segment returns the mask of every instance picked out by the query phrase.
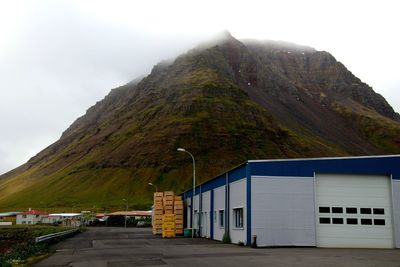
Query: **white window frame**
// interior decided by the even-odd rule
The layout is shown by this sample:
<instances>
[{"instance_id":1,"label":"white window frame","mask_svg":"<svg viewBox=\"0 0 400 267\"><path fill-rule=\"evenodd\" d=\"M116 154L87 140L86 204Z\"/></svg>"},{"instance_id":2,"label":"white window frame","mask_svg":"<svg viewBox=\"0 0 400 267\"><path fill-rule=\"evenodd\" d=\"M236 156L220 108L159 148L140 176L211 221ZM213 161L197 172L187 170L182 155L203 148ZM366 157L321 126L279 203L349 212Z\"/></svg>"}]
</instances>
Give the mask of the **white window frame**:
<instances>
[{"instance_id":1,"label":"white window frame","mask_svg":"<svg viewBox=\"0 0 400 267\"><path fill-rule=\"evenodd\" d=\"M225 210L219 210L218 213L218 224L220 228L224 228L225 224Z\"/></svg>"},{"instance_id":2,"label":"white window frame","mask_svg":"<svg viewBox=\"0 0 400 267\"><path fill-rule=\"evenodd\" d=\"M233 211L233 218L234 228L237 229L244 229L244 208L242 207L238 207L240 208L234 208Z\"/></svg>"}]
</instances>

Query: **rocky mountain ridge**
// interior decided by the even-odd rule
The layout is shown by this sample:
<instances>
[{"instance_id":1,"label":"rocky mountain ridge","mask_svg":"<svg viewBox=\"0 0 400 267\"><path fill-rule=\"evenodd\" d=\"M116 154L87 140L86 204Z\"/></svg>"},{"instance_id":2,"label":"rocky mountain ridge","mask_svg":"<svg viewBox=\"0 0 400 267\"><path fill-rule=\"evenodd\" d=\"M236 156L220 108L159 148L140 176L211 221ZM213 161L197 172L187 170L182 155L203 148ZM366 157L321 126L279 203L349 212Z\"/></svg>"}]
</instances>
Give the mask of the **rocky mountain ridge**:
<instances>
[{"instance_id":1,"label":"rocky mountain ridge","mask_svg":"<svg viewBox=\"0 0 400 267\"><path fill-rule=\"evenodd\" d=\"M329 53L304 46L272 41L237 40L226 33L223 38L197 47L178 57L174 61L158 63L149 75L112 90L103 100L98 102L64 132L59 140L42 151L19 168L0 176L0 208L25 207L27 203L36 204L45 202L49 205L60 207L75 205L84 207L99 206L105 209L118 206L121 198L128 198L138 207L147 207L151 202L151 188L146 184L151 181L163 189L183 190L190 185L191 161L182 153L175 152L178 147L184 147L196 155L199 179L204 181L248 159L383 154L400 153L400 117L385 100L370 87L358 79Z\"/></svg>"}]
</instances>

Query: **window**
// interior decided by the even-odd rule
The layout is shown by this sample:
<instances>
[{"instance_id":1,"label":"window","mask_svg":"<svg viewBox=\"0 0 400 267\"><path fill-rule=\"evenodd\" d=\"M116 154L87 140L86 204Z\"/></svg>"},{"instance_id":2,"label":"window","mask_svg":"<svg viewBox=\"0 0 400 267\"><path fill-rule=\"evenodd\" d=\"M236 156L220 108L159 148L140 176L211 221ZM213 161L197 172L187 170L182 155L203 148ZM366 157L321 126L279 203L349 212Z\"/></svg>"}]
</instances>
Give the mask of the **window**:
<instances>
[{"instance_id":1,"label":"window","mask_svg":"<svg viewBox=\"0 0 400 267\"><path fill-rule=\"evenodd\" d=\"M357 214L357 208L353 207L347 207L346 209L346 213L349 214Z\"/></svg>"},{"instance_id":2,"label":"window","mask_svg":"<svg viewBox=\"0 0 400 267\"><path fill-rule=\"evenodd\" d=\"M374 225L385 225L385 220L383 219L374 219Z\"/></svg>"},{"instance_id":3,"label":"window","mask_svg":"<svg viewBox=\"0 0 400 267\"><path fill-rule=\"evenodd\" d=\"M372 219L361 219L361 225L372 225Z\"/></svg>"},{"instance_id":4,"label":"window","mask_svg":"<svg viewBox=\"0 0 400 267\"><path fill-rule=\"evenodd\" d=\"M26 221L22 221L22 224L26 224Z\"/></svg>"},{"instance_id":5,"label":"window","mask_svg":"<svg viewBox=\"0 0 400 267\"><path fill-rule=\"evenodd\" d=\"M320 217L319 220L320 224L330 224L330 218Z\"/></svg>"},{"instance_id":6,"label":"window","mask_svg":"<svg viewBox=\"0 0 400 267\"><path fill-rule=\"evenodd\" d=\"M360 213L363 214L371 214L371 208L360 208Z\"/></svg>"},{"instance_id":7,"label":"window","mask_svg":"<svg viewBox=\"0 0 400 267\"><path fill-rule=\"evenodd\" d=\"M214 211L214 223L218 222L217 221L217 213L218 212Z\"/></svg>"},{"instance_id":8,"label":"window","mask_svg":"<svg viewBox=\"0 0 400 267\"><path fill-rule=\"evenodd\" d=\"M39 218L39 215L36 215L36 218Z\"/></svg>"},{"instance_id":9,"label":"window","mask_svg":"<svg viewBox=\"0 0 400 267\"><path fill-rule=\"evenodd\" d=\"M319 207L319 212L322 213L330 213L330 208L328 207Z\"/></svg>"},{"instance_id":10,"label":"window","mask_svg":"<svg viewBox=\"0 0 400 267\"><path fill-rule=\"evenodd\" d=\"M385 213L384 214L384 209L382 208L374 208L373 210L373 214L378 215L384 215Z\"/></svg>"},{"instance_id":11,"label":"window","mask_svg":"<svg viewBox=\"0 0 400 267\"><path fill-rule=\"evenodd\" d=\"M28 224L31 224L31 221L28 221Z\"/></svg>"},{"instance_id":12,"label":"window","mask_svg":"<svg viewBox=\"0 0 400 267\"><path fill-rule=\"evenodd\" d=\"M237 209L233 209L233 216L235 228L243 228L243 208L235 208Z\"/></svg>"},{"instance_id":13,"label":"window","mask_svg":"<svg viewBox=\"0 0 400 267\"><path fill-rule=\"evenodd\" d=\"M224 227L224 210L219 210L219 225L220 227Z\"/></svg>"},{"instance_id":14,"label":"window","mask_svg":"<svg viewBox=\"0 0 400 267\"><path fill-rule=\"evenodd\" d=\"M343 208L341 207L332 207L332 213L343 213Z\"/></svg>"},{"instance_id":15,"label":"window","mask_svg":"<svg viewBox=\"0 0 400 267\"><path fill-rule=\"evenodd\" d=\"M25 214L21 216L23 217L21 218L27 218L27 215Z\"/></svg>"},{"instance_id":16,"label":"window","mask_svg":"<svg viewBox=\"0 0 400 267\"><path fill-rule=\"evenodd\" d=\"M343 218L332 218L332 224L343 224Z\"/></svg>"},{"instance_id":17,"label":"window","mask_svg":"<svg viewBox=\"0 0 400 267\"><path fill-rule=\"evenodd\" d=\"M358 219L356 218L347 218L347 224L352 225L357 225L358 223Z\"/></svg>"}]
</instances>

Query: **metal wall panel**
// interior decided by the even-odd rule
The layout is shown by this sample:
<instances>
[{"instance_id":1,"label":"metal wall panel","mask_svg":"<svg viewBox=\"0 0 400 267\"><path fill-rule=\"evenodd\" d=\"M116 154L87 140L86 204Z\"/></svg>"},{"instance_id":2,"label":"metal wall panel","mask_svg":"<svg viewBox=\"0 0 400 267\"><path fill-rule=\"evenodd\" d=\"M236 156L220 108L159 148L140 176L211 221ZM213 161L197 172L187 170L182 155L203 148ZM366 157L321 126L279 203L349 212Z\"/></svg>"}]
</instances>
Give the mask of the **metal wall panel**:
<instances>
[{"instance_id":1,"label":"metal wall panel","mask_svg":"<svg viewBox=\"0 0 400 267\"><path fill-rule=\"evenodd\" d=\"M393 196L392 195L393 202L393 212L394 228L395 246L396 248L400 248L400 180L392 180L392 188Z\"/></svg>"},{"instance_id":2,"label":"metal wall panel","mask_svg":"<svg viewBox=\"0 0 400 267\"><path fill-rule=\"evenodd\" d=\"M202 193L202 208L201 227L201 236L209 238L210 236L210 196L211 191L207 191L207 192Z\"/></svg>"},{"instance_id":3,"label":"metal wall panel","mask_svg":"<svg viewBox=\"0 0 400 267\"><path fill-rule=\"evenodd\" d=\"M229 201L230 235L232 243L237 243L241 242L246 243L247 236L246 211L246 177L230 184L229 193L229 197L230 197ZM243 208L243 227L239 228L235 227L234 213L233 210L237 208Z\"/></svg>"},{"instance_id":4,"label":"metal wall panel","mask_svg":"<svg viewBox=\"0 0 400 267\"><path fill-rule=\"evenodd\" d=\"M285 177L280 177L252 176L251 186L252 220L252 235L257 235L257 242L258 246L315 246L315 227L314 182L313 178Z\"/></svg>"},{"instance_id":5,"label":"metal wall panel","mask_svg":"<svg viewBox=\"0 0 400 267\"><path fill-rule=\"evenodd\" d=\"M218 214L220 210L225 210L225 186L221 186L219 187L214 189L214 219L213 223L214 231L214 239L222 241L222 239L224 232L224 227L220 227L219 222L219 214Z\"/></svg>"},{"instance_id":6,"label":"metal wall panel","mask_svg":"<svg viewBox=\"0 0 400 267\"><path fill-rule=\"evenodd\" d=\"M198 224L199 226L199 195L195 195L194 200L193 206L194 208L194 218L193 223L194 229L199 229Z\"/></svg>"}]
</instances>

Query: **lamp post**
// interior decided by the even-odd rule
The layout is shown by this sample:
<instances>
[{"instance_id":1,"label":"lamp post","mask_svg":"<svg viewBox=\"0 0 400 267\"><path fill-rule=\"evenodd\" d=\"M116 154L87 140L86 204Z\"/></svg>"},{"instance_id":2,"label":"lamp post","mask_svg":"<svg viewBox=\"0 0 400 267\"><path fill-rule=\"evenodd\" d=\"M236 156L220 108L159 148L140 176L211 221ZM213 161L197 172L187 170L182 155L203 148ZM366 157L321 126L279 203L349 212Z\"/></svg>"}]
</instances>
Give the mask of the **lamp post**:
<instances>
[{"instance_id":1,"label":"lamp post","mask_svg":"<svg viewBox=\"0 0 400 267\"><path fill-rule=\"evenodd\" d=\"M195 159L193 155L188 151L183 148L178 148L177 151L182 152L188 153L191 157L193 162L193 192L192 197L193 201L192 210L192 238L194 238L194 205L195 187L196 182L195 173Z\"/></svg>"},{"instance_id":2,"label":"lamp post","mask_svg":"<svg viewBox=\"0 0 400 267\"><path fill-rule=\"evenodd\" d=\"M158 190L157 186L150 182L149 181L148 185L155 187L156 192L158 192Z\"/></svg>"},{"instance_id":3,"label":"lamp post","mask_svg":"<svg viewBox=\"0 0 400 267\"><path fill-rule=\"evenodd\" d=\"M128 200L124 198L125 199L121 199L126 202L126 208L125 219L125 223L124 221L125 225L124 227L126 228L127 226L127 218L128 204Z\"/></svg>"}]
</instances>

